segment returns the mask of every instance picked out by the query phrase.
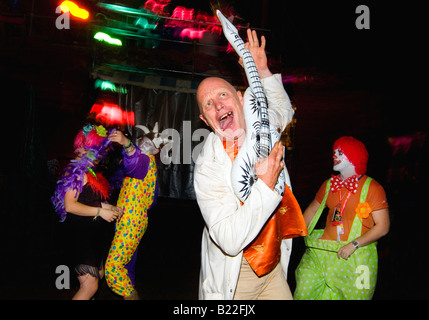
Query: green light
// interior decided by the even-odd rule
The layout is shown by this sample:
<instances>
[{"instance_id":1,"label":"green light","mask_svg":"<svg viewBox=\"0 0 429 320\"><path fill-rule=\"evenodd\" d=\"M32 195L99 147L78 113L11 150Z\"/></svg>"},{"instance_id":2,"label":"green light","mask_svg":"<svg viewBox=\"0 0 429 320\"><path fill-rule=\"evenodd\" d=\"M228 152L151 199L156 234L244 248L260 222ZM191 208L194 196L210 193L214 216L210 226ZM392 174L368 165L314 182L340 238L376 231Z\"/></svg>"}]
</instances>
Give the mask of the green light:
<instances>
[{"instance_id":1,"label":"green light","mask_svg":"<svg viewBox=\"0 0 429 320\"><path fill-rule=\"evenodd\" d=\"M101 41L104 41L112 45L122 46L122 44L121 40L115 38L111 38L110 35L107 34L102 32L98 32L94 35L94 39Z\"/></svg>"},{"instance_id":2,"label":"green light","mask_svg":"<svg viewBox=\"0 0 429 320\"><path fill-rule=\"evenodd\" d=\"M135 20L135 25L140 27L144 29L149 29L153 30L156 29L157 25L158 24L153 24L149 23L147 19L145 18L139 18Z\"/></svg>"},{"instance_id":3,"label":"green light","mask_svg":"<svg viewBox=\"0 0 429 320\"><path fill-rule=\"evenodd\" d=\"M99 88L102 90L109 90L113 92L116 92L116 88L115 84L109 81L106 81L98 79L95 82L95 87L96 89Z\"/></svg>"},{"instance_id":4,"label":"green light","mask_svg":"<svg viewBox=\"0 0 429 320\"><path fill-rule=\"evenodd\" d=\"M103 91L107 91L109 90L113 92L117 92L125 94L127 93L127 89L123 87L121 87L118 89L116 85L110 81L98 79L95 81L95 89L101 88L100 89Z\"/></svg>"},{"instance_id":5,"label":"green light","mask_svg":"<svg viewBox=\"0 0 429 320\"><path fill-rule=\"evenodd\" d=\"M102 3L98 3L97 5L102 8L116 12L125 14L133 16L137 16L135 23L135 25L140 27L146 29L154 30L157 26L156 21L160 21L160 17L156 15L151 13L147 13L145 9L137 9L131 8L124 6L112 4ZM151 23L150 21L155 21L155 23Z\"/></svg>"},{"instance_id":6,"label":"green light","mask_svg":"<svg viewBox=\"0 0 429 320\"><path fill-rule=\"evenodd\" d=\"M156 15L142 11L142 9L137 9L131 8L124 6L112 4L102 3L97 3L98 6L109 10L127 14L136 15L154 19L159 20L159 17Z\"/></svg>"}]
</instances>

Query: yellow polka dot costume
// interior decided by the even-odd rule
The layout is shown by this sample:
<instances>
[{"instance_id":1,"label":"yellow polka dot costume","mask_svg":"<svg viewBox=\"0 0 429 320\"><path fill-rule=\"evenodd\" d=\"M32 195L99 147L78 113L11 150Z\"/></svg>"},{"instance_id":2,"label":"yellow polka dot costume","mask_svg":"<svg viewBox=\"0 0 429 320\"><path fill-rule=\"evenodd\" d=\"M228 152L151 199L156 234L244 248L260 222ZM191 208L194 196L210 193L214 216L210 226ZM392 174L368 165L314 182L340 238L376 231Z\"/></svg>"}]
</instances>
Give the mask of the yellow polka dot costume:
<instances>
[{"instance_id":1,"label":"yellow polka dot costume","mask_svg":"<svg viewBox=\"0 0 429 320\"><path fill-rule=\"evenodd\" d=\"M155 196L157 168L154 155L146 155L150 158L148 172L143 180L129 177L126 177L123 182L117 203L117 206L122 208L124 213L120 220L116 223L116 232L110 248L105 266L106 278L108 285L112 291L119 295L126 297L132 294L134 290L131 280L125 267L132 257L137 248L142 237L147 229L148 221L147 211L154 201Z\"/></svg>"}]
</instances>

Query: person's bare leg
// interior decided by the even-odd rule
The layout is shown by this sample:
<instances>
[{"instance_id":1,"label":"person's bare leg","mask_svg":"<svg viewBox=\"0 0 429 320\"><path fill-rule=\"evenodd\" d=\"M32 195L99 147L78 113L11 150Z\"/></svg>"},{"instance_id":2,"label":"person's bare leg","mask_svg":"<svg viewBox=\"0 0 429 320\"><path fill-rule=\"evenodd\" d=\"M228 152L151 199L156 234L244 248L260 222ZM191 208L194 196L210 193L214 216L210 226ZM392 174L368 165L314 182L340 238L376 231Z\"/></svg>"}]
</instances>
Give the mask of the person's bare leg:
<instances>
[{"instance_id":1,"label":"person's bare leg","mask_svg":"<svg viewBox=\"0 0 429 320\"><path fill-rule=\"evenodd\" d=\"M98 290L98 279L95 277L89 274L84 274L86 275L78 276L79 284L80 282L80 287L79 289L73 297L72 300L90 300Z\"/></svg>"}]
</instances>

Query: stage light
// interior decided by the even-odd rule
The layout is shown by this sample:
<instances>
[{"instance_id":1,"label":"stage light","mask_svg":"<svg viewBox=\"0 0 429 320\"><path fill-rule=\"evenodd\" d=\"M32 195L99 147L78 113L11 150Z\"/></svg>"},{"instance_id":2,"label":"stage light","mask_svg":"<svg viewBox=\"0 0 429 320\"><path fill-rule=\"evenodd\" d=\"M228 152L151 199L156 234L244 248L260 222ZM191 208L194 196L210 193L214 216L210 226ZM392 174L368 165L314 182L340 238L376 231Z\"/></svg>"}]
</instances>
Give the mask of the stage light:
<instances>
[{"instance_id":1,"label":"stage light","mask_svg":"<svg viewBox=\"0 0 429 320\"><path fill-rule=\"evenodd\" d=\"M144 5L144 9L149 10L153 12L158 15L160 15L164 13L164 8L172 1L170 0L147 0Z\"/></svg>"},{"instance_id":2,"label":"stage light","mask_svg":"<svg viewBox=\"0 0 429 320\"><path fill-rule=\"evenodd\" d=\"M83 20L87 20L89 17L89 12L86 10L82 8L81 8L75 3L71 1L63 1L60 5L61 11L64 12L68 12L75 17L79 18Z\"/></svg>"},{"instance_id":3,"label":"stage light","mask_svg":"<svg viewBox=\"0 0 429 320\"><path fill-rule=\"evenodd\" d=\"M112 82L106 80L96 79L95 83L94 85L95 89L100 89L103 91L107 91L116 92L120 93L125 94L127 93L127 89L124 87L119 87L119 88Z\"/></svg>"},{"instance_id":4,"label":"stage light","mask_svg":"<svg viewBox=\"0 0 429 320\"><path fill-rule=\"evenodd\" d=\"M95 82L95 89L100 89L104 91L111 90L109 91L116 92L116 85L113 83L112 82L99 79L98 78Z\"/></svg>"},{"instance_id":5,"label":"stage light","mask_svg":"<svg viewBox=\"0 0 429 320\"><path fill-rule=\"evenodd\" d=\"M112 45L122 46L122 44L121 40L115 38L111 38L110 35L107 34L102 32L98 32L94 35L94 39L101 41L104 41Z\"/></svg>"},{"instance_id":6,"label":"stage light","mask_svg":"<svg viewBox=\"0 0 429 320\"><path fill-rule=\"evenodd\" d=\"M186 28L181 31L180 36L183 40L184 38L197 39L202 39L202 36L203 38L205 32L207 32L208 31L204 29Z\"/></svg>"},{"instance_id":7,"label":"stage light","mask_svg":"<svg viewBox=\"0 0 429 320\"><path fill-rule=\"evenodd\" d=\"M155 24L149 23L148 19L147 19L143 17L136 19L136 20L134 24L137 26L138 26L143 29L147 29L152 30L156 29L157 25L155 22Z\"/></svg>"},{"instance_id":8,"label":"stage light","mask_svg":"<svg viewBox=\"0 0 429 320\"><path fill-rule=\"evenodd\" d=\"M133 111L128 112L121 109L118 105L114 104L94 104L91 109L89 113L95 113L95 118L101 121L110 125L125 125L129 124L131 125L135 125L135 115Z\"/></svg>"}]
</instances>

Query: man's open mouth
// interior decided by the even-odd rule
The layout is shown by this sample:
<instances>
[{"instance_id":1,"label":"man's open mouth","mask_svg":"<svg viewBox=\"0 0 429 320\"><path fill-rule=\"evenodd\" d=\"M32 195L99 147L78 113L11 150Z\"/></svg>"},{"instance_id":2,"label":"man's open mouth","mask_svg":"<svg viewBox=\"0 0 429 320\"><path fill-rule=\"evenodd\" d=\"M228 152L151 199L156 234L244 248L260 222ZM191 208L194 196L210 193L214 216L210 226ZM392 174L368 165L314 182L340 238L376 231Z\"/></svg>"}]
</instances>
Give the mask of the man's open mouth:
<instances>
[{"instance_id":1,"label":"man's open mouth","mask_svg":"<svg viewBox=\"0 0 429 320\"><path fill-rule=\"evenodd\" d=\"M233 114L231 110L230 112L226 113L219 118L220 128L223 130L231 124L233 120Z\"/></svg>"}]
</instances>

